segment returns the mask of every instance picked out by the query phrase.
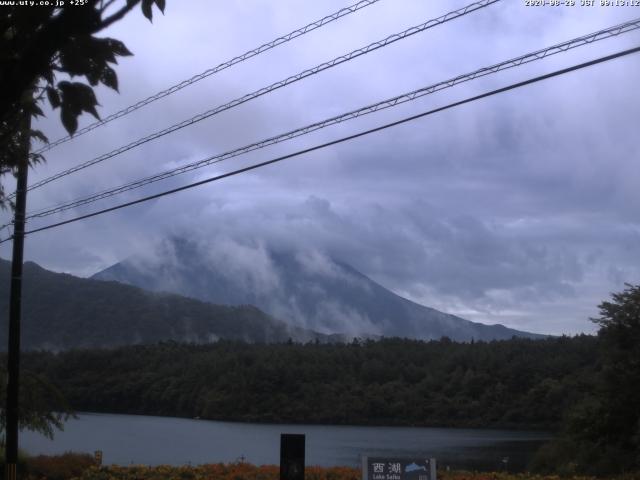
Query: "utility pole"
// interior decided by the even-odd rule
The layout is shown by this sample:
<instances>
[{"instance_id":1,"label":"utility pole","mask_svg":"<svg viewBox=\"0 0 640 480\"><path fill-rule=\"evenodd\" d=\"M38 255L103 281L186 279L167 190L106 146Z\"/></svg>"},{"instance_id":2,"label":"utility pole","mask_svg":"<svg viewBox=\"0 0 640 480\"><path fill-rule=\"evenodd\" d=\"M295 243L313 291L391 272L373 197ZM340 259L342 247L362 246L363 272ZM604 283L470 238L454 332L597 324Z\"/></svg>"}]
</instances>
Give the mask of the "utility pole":
<instances>
[{"instance_id":1,"label":"utility pole","mask_svg":"<svg viewBox=\"0 0 640 480\"><path fill-rule=\"evenodd\" d=\"M20 133L23 147L17 163L17 182L14 218L13 246L11 272L9 322L7 372L8 376L6 407L6 434L5 455L6 467L5 480L17 480L19 412L20 339L21 304L24 241L27 183L29 162L30 142L31 116L26 110L23 114L23 128Z\"/></svg>"}]
</instances>

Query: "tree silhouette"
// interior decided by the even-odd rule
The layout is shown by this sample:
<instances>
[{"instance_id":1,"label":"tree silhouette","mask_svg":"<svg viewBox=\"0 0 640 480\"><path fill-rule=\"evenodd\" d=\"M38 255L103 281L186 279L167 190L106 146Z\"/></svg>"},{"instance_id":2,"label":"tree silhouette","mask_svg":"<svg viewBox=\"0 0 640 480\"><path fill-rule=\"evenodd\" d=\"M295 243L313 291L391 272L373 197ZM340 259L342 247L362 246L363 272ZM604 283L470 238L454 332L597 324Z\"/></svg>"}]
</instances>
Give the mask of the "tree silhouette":
<instances>
[{"instance_id":1,"label":"tree silhouette","mask_svg":"<svg viewBox=\"0 0 640 480\"><path fill-rule=\"evenodd\" d=\"M60 109L61 120L66 130L72 135L77 129L77 118L85 111L99 118L96 108L97 100L92 87L102 84L113 89L118 90L117 76L112 66L117 63L117 56L132 55L121 41L110 38L97 38L96 34L121 19L137 5L141 5L143 14L151 21L153 3L164 12L165 0L80 0L56 6L29 5L22 2L0 9L0 176L13 171L18 179L14 221L13 250L7 370L7 404L2 426L6 428L7 478L14 478L17 455L17 430L19 424L48 433L65 418L53 413L61 408L52 401L57 395L31 396L23 397L19 379L20 337L19 333L24 226L28 166L44 160L41 154L31 153L31 139L47 140L43 133L31 128L31 118L43 115L40 104L47 100L53 109ZM0 206L5 207L8 202L2 185L0 185ZM84 77L88 83L73 81L74 77ZM56 75L63 75L65 80L57 81Z\"/></svg>"},{"instance_id":2,"label":"tree silhouette","mask_svg":"<svg viewBox=\"0 0 640 480\"><path fill-rule=\"evenodd\" d=\"M132 55L121 41L110 38L97 38L96 34L121 19L140 3L144 16L152 20L152 8L154 4L164 13L165 0L87 0L81 5L71 5L56 7L18 5L1 7L0 12L0 176L16 170L17 164L24 156L24 146L34 138L47 142L44 134L29 127L28 118L42 116L41 102L48 101L53 109L60 109L61 122L71 135L77 130L78 118L84 111L99 119L96 107L98 103L92 87L101 84L118 91L118 79L113 67L117 62L117 57ZM87 83L65 80L57 81L56 77L61 74L65 77L84 77ZM41 155L29 154L29 163L33 164L44 160ZM0 207L8 203L4 190L0 185Z\"/></svg>"},{"instance_id":3,"label":"tree silhouette","mask_svg":"<svg viewBox=\"0 0 640 480\"><path fill-rule=\"evenodd\" d=\"M591 439L609 448L614 447L618 450L618 462L625 468L640 468L640 311L640 285L627 285L624 291L612 295L612 300L603 302L599 305L600 317L592 320L601 327L598 333L602 347L602 358L601 409L596 413L600 427L597 433L597 438Z\"/></svg>"}]
</instances>

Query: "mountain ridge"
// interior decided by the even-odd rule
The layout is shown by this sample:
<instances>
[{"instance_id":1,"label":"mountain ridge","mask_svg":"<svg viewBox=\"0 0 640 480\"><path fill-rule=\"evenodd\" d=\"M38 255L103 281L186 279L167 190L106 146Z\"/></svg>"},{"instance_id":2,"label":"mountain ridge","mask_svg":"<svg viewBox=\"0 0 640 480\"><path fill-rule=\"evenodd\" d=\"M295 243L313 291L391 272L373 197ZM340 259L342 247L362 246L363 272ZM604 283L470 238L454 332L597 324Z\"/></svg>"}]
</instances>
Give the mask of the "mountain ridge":
<instances>
[{"instance_id":1,"label":"mountain ridge","mask_svg":"<svg viewBox=\"0 0 640 480\"><path fill-rule=\"evenodd\" d=\"M64 350L74 348L112 347L172 340L194 343L208 343L221 338L254 342L284 342L290 338L297 341L330 341L326 335L287 325L252 306L227 306L215 305L169 293L148 292L137 287L115 282L107 282L76 277L68 274L49 271L33 262L25 262L24 269L22 312L22 345L24 349ZM0 258L0 345L7 346L8 299L10 262Z\"/></svg>"},{"instance_id":2,"label":"mountain ridge","mask_svg":"<svg viewBox=\"0 0 640 480\"><path fill-rule=\"evenodd\" d=\"M544 338L545 336L508 328L501 324L490 325L474 322L424 306L393 293L347 263L313 250L303 251L272 250L260 245L221 243L211 245L176 237L168 237L152 250L117 263L93 275L93 279L118 281L153 291L168 291L210 302L230 305L251 304L291 325L306 328L326 334L341 333L351 337L402 337L426 340L447 337L457 341L509 339L514 336L528 338ZM240 259L232 255L243 255Z\"/></svg>"}]
</instances>

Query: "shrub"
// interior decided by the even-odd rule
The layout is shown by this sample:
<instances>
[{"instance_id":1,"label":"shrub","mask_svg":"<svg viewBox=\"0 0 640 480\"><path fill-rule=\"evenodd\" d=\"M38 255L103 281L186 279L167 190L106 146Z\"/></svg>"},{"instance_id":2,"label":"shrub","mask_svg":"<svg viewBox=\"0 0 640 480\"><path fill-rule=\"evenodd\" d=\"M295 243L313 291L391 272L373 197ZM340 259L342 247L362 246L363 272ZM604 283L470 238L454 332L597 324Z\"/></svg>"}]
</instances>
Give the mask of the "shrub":
<instances>
[{"instance_id":1,"label":"shrub","mask_svg":"<svg viewBox=\"0 0 640 480\"><path fill-rule=\"evenodd\" d=\"M29 477L35 479L60 480L65 480L83 475L85 471L96 464L93 456L87 454L67 452L61 455L49 456L42 455L28 458L26 462L26 467Z\"/></svg>"}]
</instances>

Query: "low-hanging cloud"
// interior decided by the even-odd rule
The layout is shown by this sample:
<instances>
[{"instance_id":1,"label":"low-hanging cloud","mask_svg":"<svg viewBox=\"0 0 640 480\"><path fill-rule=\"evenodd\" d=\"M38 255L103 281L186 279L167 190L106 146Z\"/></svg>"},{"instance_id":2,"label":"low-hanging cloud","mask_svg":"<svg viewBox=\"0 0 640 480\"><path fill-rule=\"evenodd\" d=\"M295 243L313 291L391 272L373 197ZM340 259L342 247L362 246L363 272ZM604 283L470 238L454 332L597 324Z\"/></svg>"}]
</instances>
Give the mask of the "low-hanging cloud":
<instances>
[{"instance_id":1,"label":"low-hanging cloud","mask_svg":"<svg viewBox=\"0 0 640 480\"><path fill-rule=\"evenodd\" d=\"M638 284L640 248L639 142L633 130L640 105L635 79L640 69L633 56L458 108L400 127L181 194L28 237L26 256L52 269L88 276L171 235L191 236L203 244L214 242L211 261L229 263L229 271L247 286L263 292L279 286L266 252L275 246L297 250L303 263L312 268L330 268L322 255L340 259L392 290L419 302L473 320L548 333L594 331L587 318L597 314L596 305L629 282ZM388 97L636 17L634 8L525 8L522 2L505 1L337 68L179 132L30 195L29 208L39 208L233 148ZM110 35L124 40L136 56L122 61L118 69L122 95L98 91L104 115L340 7L343 1L274 3L260 0L248 11L245 2L229 2L217 9L208 2L171 3L153 25L134 15L115 25ZM48 164L37 168L32 177L38 179L342 53L469 3L444 1L396 3L383 1L353 16L203 82L135 114L48 153ZM639 37L636 32L456 87L408 104L238 159L161 183L144 191L150 193L283 154L634 45ZM41 128L53 139L61 130L56 113L50 113ZM368 319L350 319L365 325Z\"/></svg>"}]
</instances>

